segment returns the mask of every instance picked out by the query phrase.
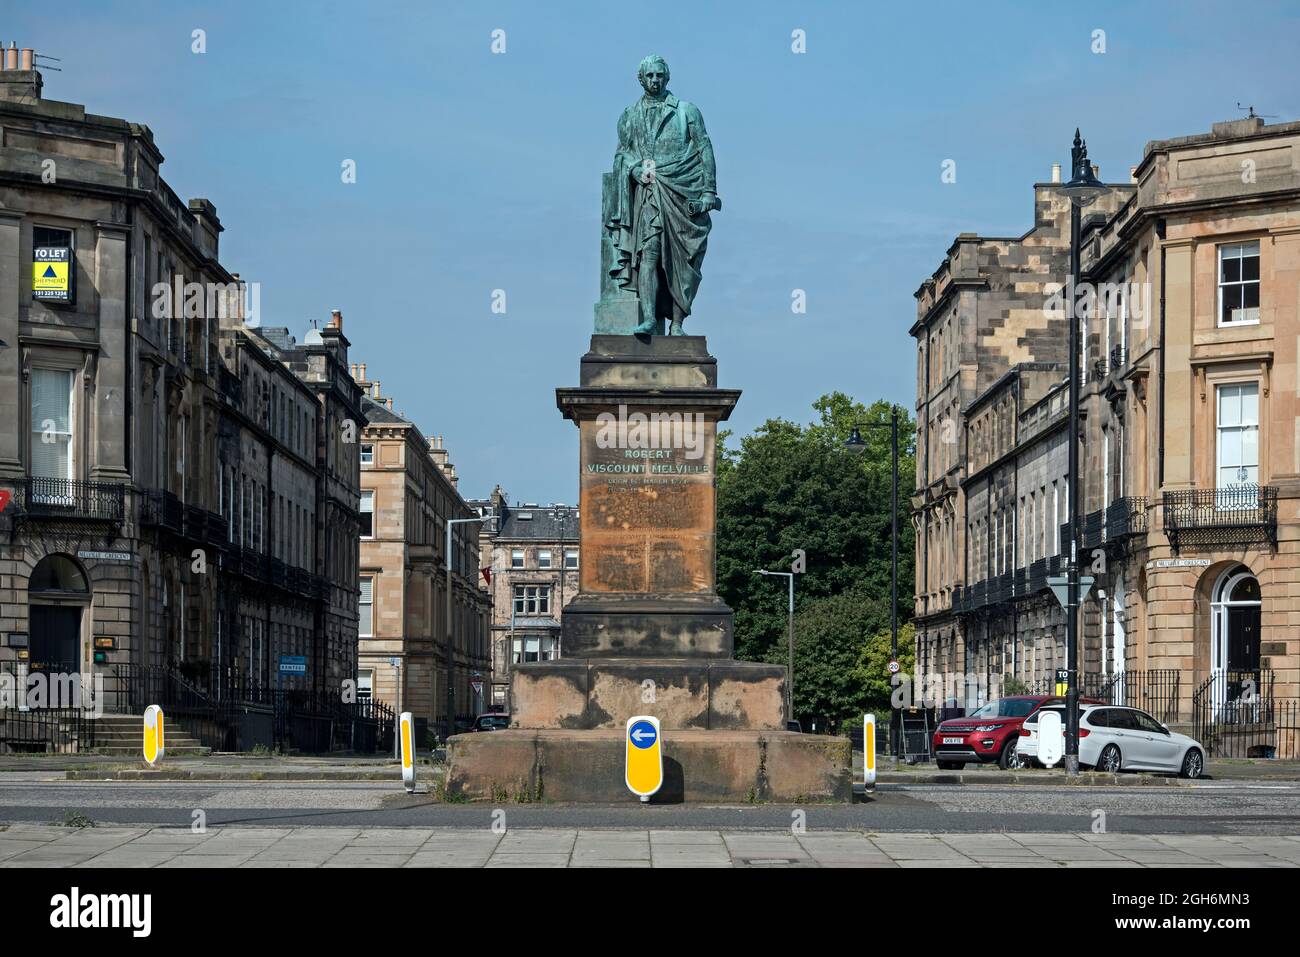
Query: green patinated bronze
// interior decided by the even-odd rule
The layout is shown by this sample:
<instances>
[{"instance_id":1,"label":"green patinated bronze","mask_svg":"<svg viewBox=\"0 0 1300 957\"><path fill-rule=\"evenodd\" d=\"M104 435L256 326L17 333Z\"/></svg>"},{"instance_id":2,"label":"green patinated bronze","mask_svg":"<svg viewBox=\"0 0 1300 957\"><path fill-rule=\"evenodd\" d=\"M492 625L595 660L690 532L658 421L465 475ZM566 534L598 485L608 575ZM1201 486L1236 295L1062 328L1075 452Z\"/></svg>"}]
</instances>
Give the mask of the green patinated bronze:
<instances>
[{"instance_id":1,"label":"green patinated bronze","mask_svg":"<svg viewBox=\"0 0 1300 957\"><path fill-rule=\"evenodd\" d=\"M663 334L666 321L669 335L681 335L698 289L711 221L709 211L722 209L716 194L716 173L712 147L699 109L676 97L666 88L670 73L663 58L651 55L642 61L637 75L645 92L641 99L624 110L618 124L618 145L611 174L604 175L602 197L602 269L601 300L596 307L595 332L647 335Z\"/></svg>"}]
</instances>

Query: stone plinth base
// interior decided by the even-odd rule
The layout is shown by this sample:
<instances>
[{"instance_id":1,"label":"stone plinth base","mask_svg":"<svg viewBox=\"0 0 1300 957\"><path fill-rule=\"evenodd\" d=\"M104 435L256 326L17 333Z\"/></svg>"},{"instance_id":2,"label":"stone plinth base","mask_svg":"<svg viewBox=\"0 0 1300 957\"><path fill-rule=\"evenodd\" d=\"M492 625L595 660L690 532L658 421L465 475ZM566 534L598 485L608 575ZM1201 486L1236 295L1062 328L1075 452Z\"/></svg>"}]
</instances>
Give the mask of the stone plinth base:
<instances>
[{"instance_id":1,"label":"stone plinth base","mask_svg":"<svg viewBox=\"0 0 1300 957\"><path fill-rule=\"evenodd\" d=\"M784 728L785 667L777 665L732 660L563 658L555 661L513 666L511 688L512 728L561 730L600 729L622 730L629 715L655 715L664 729L737 730L779 730Z\"/></svg>"},{"instance_id":2,"label":"stone plinth base","mask_svg":"<svg viewBox=\"0 0 1300 957\"><path fill-rule=\"evenodd\" d=\"M663 738L665 784L652 803L709 802L744 803L758 801L789 803L852 801L850 741L844 738L786 732L665 730ZM448 753L447 795L477 800L542 801L586 803L635 803L638 799L624 785L624 731L533 731L513 728L502 731L464 734L450 738Z\"/></svg>"},{"instance_id":3,"label":"stone plinth base","mask_svg":"<svg viewBox=\"0 0 1300 957\"><path fill-rule=\"evenodd\" d=\"M633 595L580 595L563 608L562 645L565 657L618 658L682 657L731 659L733 654L733 612L717 595L663 596Z\"/></svg>"}]
</instances>

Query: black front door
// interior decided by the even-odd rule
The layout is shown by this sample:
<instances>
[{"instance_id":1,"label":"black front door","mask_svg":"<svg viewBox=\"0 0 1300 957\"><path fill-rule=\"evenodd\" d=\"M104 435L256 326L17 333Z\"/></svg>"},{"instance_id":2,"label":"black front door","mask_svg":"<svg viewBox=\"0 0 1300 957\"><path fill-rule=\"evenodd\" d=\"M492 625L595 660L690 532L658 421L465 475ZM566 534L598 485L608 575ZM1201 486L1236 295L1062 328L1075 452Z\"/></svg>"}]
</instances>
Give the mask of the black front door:
<instances>
[{"instance_id":1,"label":"black front door","mask_svg":"<svg viewBox=\"0 0 1300 957\"><path fill-rule=\"evenodd\" d=\"M1260 629L1261 611L1259 606L1229 607L1227 612L1228 624L1227 658L1228 674L1228 701L1244 700L1253 701L1266 690L1261 688L1259 633Z\"/></svg>"},{"instance_id":2,"label":"black front door","mask_svg":"<svg viewBox=\"0 0 1300 957\"><path fill-rule=\"evenodd\" d=\"M74 606L33 605L30 609L30 638L29 642L30 670L69 674L79 672L80 650L80 626L82 609Z\"/></svg>"},{"instance_id":3,"label":"black front door","mask_svg":"<svg viewBox=\"0 0 1300 957\"><path fill-rule=\"evenodd\" d=\"M1259 632L1260 628L1261 611L1258 606L1230 607L1228 611L1228 632L1227 665L1229 671L1257 671L1260 666Z\"/></svg>"}]
</instances>

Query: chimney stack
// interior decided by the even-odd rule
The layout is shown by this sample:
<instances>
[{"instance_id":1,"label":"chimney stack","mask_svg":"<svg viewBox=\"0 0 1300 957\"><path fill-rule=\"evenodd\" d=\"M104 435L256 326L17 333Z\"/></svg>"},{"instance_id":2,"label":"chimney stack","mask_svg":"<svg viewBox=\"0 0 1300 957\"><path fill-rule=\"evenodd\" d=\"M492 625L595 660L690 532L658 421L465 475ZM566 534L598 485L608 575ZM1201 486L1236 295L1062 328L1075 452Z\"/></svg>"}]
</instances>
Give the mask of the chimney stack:
<instances>
[{"instance_id":1,"label":"chimney stack","mask_svg":"<svg viewBox=\"0 0 1300 957\"><path fill-rule=\"evenodd\" d=\"M1051 177L1050 182L1054 184L1059 184L1061 181L1061 164L1056 163L1051 166Z\"/></svg>"},{"instance_id":2,"label":"chimney stack","mask_svg":"<svg viewBox=\"0 0 1300 957\"><path fill-rule=\"evenodd\" d=\"M7 49L0 43L0 100L29 103L41 97L43 83L43 79L34 62L36 54L32 48L18 49L16 41L12 41Z\"/></svg>"},{"instance_id":3,"label":"chimney stack","mask_svg":"<svg viewBox=\"0 0 1300 957\"><path fill-rule=\"evenodd\" d=\"M1091 167L1093 176L1100 180L1100 174L1099 165L1093 163Z\"/></svg>"},{"instance_id":4,"label":"chimney stack","mask_svg":"<svg viewBox=\"0 0 1300 957\"><path fill-rule=\"evenodd\" d=\"M342 331L343 323L341 310L335 309L331 311L331 318L327 327Z\"/></svg>"}]
</instances>

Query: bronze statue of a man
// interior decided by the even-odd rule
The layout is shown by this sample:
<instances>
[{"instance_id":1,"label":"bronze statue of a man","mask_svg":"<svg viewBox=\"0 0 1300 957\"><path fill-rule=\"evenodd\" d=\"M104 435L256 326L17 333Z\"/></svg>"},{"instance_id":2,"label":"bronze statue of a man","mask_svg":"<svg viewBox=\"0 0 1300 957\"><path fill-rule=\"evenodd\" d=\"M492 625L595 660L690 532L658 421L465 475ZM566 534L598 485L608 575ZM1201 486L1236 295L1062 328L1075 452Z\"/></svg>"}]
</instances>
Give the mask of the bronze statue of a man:
<instances>
[{"instance_id":1,"label":"bronze statue of a man","mask_svg":"<svg viewBox=\"0 0 1300 957\"><path fill-rule=\"evenodd\" d=\"M662 57L650 56L641 61L637 75L645 94L623 112L618 124L618 147L614 158L613 195L605 197L605 228L609 231L615 255L609 271L619 287L637 293L640 320L633 332L644 336L655 332L661 319L669 321L669 335L683 335L682 323L689 314L700 282L701 269L711 225L710 211L722 209L717 195L714 153L700 112L695 105L679 99L668 90L669 68Z\"/></svg>"}]
</instances>

